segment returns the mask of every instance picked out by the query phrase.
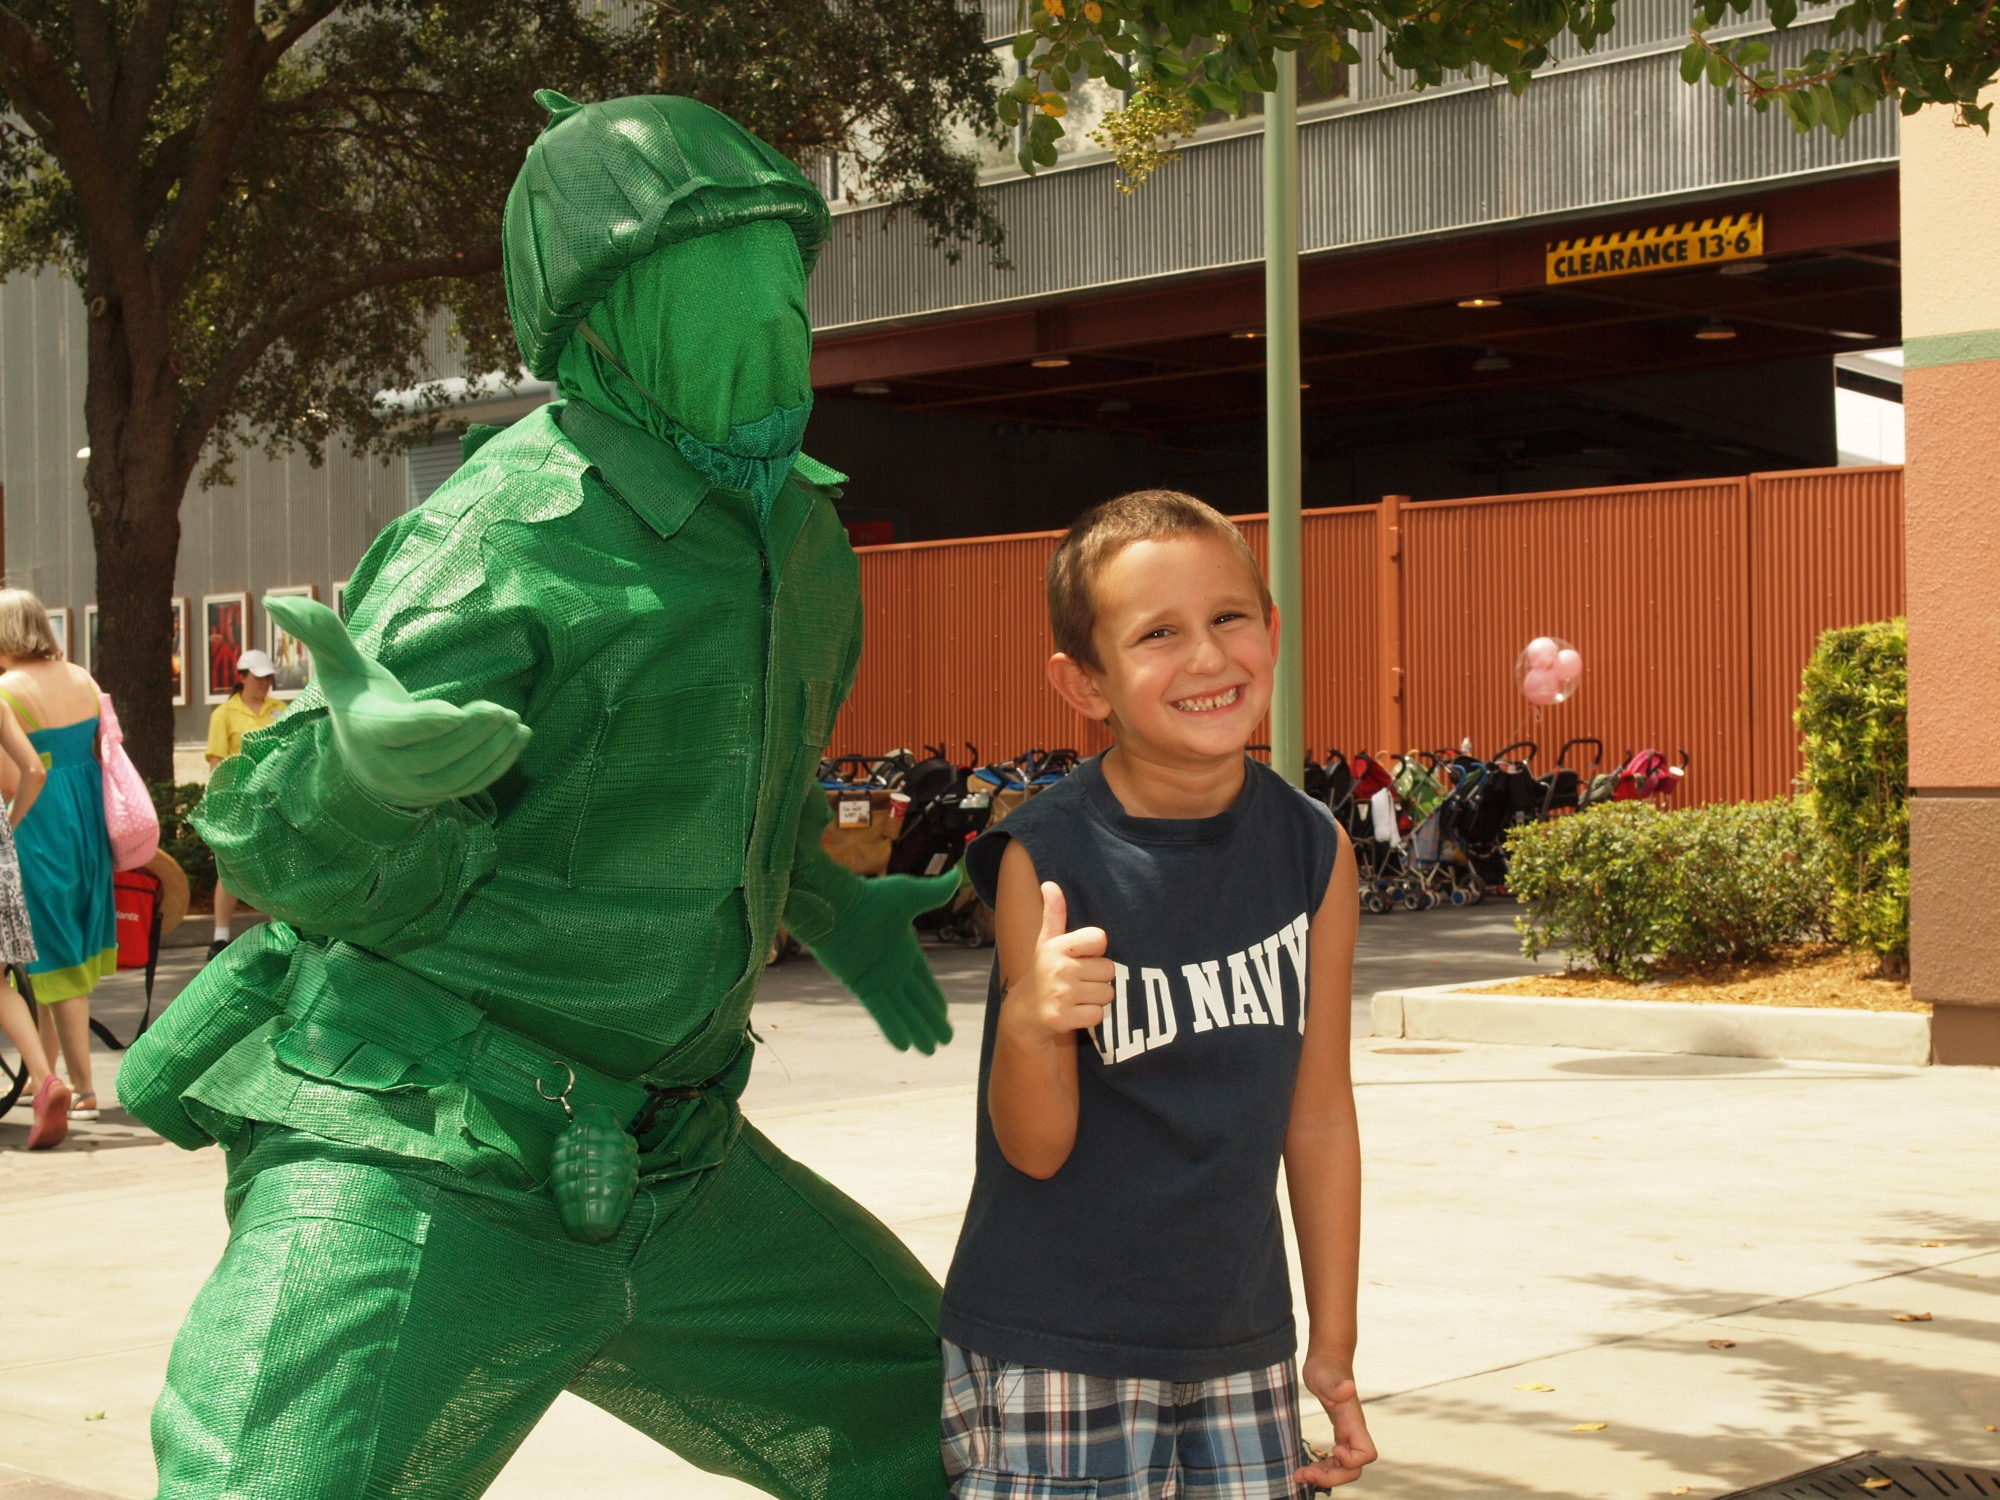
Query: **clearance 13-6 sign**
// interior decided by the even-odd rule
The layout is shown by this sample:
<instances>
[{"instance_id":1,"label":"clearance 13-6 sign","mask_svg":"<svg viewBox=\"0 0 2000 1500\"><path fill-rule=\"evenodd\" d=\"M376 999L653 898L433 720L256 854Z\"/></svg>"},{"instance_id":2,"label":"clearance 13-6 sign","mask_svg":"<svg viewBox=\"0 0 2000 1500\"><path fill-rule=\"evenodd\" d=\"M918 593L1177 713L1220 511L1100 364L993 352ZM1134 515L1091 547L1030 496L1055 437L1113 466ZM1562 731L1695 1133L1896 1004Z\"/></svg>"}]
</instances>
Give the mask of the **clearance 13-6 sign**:
<instances>
[{"instance_id":1,"label":"clearance 13-6 sign","mask_svg":"<svg viewBox=\"0 0 2000 1500\"><path fill-rule=\"evenodd\" d=\"M1682 269L1755 258L1763 253L1763 220L1759 212L1734 215L1549 242L1546 251L1546 284L1558 284L1659 270Z\"/></svg>"}]
</instances>

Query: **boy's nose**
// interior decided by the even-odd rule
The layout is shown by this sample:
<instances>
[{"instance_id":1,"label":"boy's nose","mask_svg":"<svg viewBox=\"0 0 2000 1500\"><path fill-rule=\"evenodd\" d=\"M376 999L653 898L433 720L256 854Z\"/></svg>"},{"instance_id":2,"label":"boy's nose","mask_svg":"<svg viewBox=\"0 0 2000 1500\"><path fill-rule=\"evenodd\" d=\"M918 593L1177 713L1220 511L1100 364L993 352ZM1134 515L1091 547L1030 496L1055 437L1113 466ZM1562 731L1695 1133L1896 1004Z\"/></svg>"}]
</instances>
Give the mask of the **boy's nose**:
<instances>
[{"instance_id":1,"label":"boy's nose","mask_svg":"<svg viewBox=\"0 0 2000 1500\"><path fill-rule=\"evenodd\" d=\"M1193 651L1188 659L1187 670L1198 673L1209 674L1221 670L1226 663L1226 656L1216 641L1210 636L1202 635L1197 637Z\"/></svg>"}]
</instances>

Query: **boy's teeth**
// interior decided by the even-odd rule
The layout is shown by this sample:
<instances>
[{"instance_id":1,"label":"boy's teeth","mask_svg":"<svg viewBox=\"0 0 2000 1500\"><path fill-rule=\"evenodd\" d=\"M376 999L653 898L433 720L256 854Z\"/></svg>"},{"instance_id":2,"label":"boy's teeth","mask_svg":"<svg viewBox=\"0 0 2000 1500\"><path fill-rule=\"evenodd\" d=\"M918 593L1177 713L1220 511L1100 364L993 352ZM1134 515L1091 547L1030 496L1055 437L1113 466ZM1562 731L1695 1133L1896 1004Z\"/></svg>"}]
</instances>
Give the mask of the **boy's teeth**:
<instances>
[{"instance_id":1,"label":"boy's teeth","mask_svg":"<svg viewBox=\"0 0 2000 1500\"><path fill-rule=\"evenodd\" d=\"M1234 704L1240 693L1240 687L1233 687L1225 692L1205 697L1179 700L1174 706L1182 711L1205 711Z\"/></svg>"}]
</instances>

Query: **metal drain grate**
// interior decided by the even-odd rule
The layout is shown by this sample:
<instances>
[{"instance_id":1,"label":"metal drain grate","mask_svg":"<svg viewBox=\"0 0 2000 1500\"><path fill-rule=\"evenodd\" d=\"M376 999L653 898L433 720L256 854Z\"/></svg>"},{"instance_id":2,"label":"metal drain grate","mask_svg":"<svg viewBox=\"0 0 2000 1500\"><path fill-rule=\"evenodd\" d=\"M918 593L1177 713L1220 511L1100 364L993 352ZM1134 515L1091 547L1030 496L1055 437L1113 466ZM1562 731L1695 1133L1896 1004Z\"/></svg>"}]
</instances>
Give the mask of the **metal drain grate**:
<instances>
[{"instance_id":1,"label":"metal drain grate","mask_svg":"<svg viewBox=\"0 0 2000 1500\"><path fill-rule=\"evenodd\" d=\"M1912 1459L1866 1451L1767 1485L1735 1492L1722 1500L1860 1500L1864 1497L1917 1497L1921 1500L1973 1500L1977 1497L2000 1497L2000 1470L1977 1468L1953 1462Z\"/></svg>"}]
</instances>

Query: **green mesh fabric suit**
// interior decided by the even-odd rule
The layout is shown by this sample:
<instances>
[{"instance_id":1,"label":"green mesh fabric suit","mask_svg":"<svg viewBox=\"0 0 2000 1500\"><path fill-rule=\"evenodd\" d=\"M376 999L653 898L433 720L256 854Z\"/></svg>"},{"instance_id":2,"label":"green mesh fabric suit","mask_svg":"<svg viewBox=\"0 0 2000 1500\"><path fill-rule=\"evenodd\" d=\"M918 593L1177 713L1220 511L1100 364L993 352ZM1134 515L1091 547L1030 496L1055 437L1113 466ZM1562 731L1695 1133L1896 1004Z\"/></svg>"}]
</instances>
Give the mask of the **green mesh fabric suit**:
<instances>
[{"instance_id":1,"label":"green mesh fabric suit","mask_svg":"<svg viewBox=\"0 0 2000 1500\"><path fill-rule=\"evenodd\" d=\"M803 279L827 230L824 203L787 163L719 115L687 100L639 98L581 109L549 96L556 113L508 202L508 295L529 367L558 377L566 398L499 433L475 432L461 472L373 544L351 583L353 637L418 699L502 704L534 731L513 767L481 793L413 809L378 800L355 782L318 686L217 771L197 821L232 883L274 916L209 966L130 1053L119 1082L126 1107L174 1141L228 1149L231 1243L177 1341L154 1425L162 1496L458 1496L482 1491L560 1390L571 1388L700 1464L787 1497L938 1497L936 1285L886 1228L744 1124L734 1104L749 1071L748 1012L776 926L832 948L872 894L820 850L826 811L812 775L860 651L857 568L825 488L840 478L797 453L809 393ZM616 1236L588 1245L564 1235L546 1184L566 1080L571 1103L608 1105L638 1138L642 1185Z\"/></svg>"}]
</instances>

